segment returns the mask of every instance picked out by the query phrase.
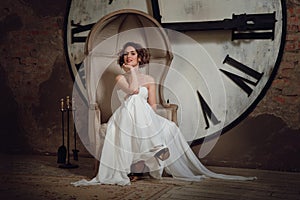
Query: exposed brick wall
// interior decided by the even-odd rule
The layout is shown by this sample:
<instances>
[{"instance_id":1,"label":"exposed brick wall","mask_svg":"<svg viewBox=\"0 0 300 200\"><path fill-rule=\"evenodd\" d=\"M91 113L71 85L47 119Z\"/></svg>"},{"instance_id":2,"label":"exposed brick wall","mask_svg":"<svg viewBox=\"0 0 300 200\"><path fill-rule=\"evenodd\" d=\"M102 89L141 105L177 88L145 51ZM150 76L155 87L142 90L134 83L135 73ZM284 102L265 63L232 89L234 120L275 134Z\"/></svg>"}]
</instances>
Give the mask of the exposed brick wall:
<instances>
[{"instance_id":1,"label":"exposed brick wall","mask_svg":"<svg viewBox=\"0 0 300 200\"><path fill-rule=\"evenodd\" d=\"M72 88L72 82L65 59L63 44L63 26L65 7L66 2L62 1L7 1L1 2L1 54L0 67L3 69L0 77L5 77L6 91L1 91L2 93L11 95L12 103L17 104L15 116L15 121L11 122L10 126L17 126L19 130L18 134L23 135L23 143L27 143L30 150L41 152L55 152L58 147L61 143L61 135L59 105L59 99L71 94ZM8 151L20 151L19 146L20 142L16 142L15 138L5 138L3 144L10 143L12 148L4 149ZM6 109L5 112L1 112L1 116L5 116L12 112ZM52 6L46 7L44 3L51 5L55 4L56 8L51 10ZM18 133L7 133L9 135Z\"/></svg>"}]
</instances>

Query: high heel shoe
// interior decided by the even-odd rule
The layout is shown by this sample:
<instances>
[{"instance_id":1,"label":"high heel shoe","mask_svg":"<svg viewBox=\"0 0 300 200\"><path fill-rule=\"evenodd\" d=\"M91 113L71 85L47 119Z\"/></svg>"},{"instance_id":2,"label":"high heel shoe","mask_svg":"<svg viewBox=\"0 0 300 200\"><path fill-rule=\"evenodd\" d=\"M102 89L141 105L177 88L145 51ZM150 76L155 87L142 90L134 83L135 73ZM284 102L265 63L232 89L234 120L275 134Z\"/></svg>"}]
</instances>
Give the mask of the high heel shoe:
<instances>
[{"instance_id":1,"label":"high heel shoe","mask_svg":"<svg viewBox=\"0 0 300 200\"><path fill-rule=\"evenodd\" d=\"M159 160L164 161L170 157L170 155L169 148L168 148L163 145L159 145L154 147L149 151L153 152L157 152L154 155L154 157L157 161L159 165L160 166L161 166Z\"/></svg>"},{"instance_id":2,"label":"high heel shoe","mask_svg":"<svg viewBox=\"0 0 300 200\"><path fill-rule=\"evenodd\" d=\"M162 149L157 152L154 156L162 161L163 161L169 158L170 154L169 149L166 147Z\"/></svg>"}]
</instances>

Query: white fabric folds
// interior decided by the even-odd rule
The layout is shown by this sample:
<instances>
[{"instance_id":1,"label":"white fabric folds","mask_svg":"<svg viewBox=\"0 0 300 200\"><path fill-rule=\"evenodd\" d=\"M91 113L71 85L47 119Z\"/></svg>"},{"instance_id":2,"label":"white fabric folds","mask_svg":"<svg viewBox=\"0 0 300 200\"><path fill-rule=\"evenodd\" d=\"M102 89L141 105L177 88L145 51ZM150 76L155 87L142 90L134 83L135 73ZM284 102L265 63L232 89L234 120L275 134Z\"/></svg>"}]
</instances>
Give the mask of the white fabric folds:
<instances>
[{"instance_id":1,"label":"white fabric folds","mask_svg":"<svg viewBox=\"0 0 300 200\"><path fill-rule=\"evenodd\" d=\"M139 93L131 96L125 100L122 104L114 113L107 124L107 129L99 167L98 175L91 180L82 180L71 183L75 186L105 184L129 185L130 181L128 174L130 173L131 165L141 160L145 161L145 165L149 168L149 172L152 177L158 179L162 178L163 169L170 174L176 179L181 179L191 181L199 181L204 178L208 177L233 180L253 180L257 178L253 177L248 177L219 174L213 172L207 169L193 152L185 140L180 130L175 123L164 118L156 114L147 102L148 92L147 88L141 87ZM171 156L165 161L157 160L153 155L157 152L152 149L157 146L163 148L168 147Z\"/></svg>"}]
</instances>

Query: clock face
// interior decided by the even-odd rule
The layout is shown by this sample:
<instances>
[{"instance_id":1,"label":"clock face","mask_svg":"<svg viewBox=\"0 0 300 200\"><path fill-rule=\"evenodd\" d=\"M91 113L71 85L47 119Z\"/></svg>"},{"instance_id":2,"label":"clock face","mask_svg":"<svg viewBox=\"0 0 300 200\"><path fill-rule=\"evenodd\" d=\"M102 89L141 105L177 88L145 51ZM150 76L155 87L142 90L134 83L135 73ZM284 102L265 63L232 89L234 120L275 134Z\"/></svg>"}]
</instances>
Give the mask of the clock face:
<instances>
[{"instance_id":1,"label":"clock face","mask_svg":"<svg viewBox=\"0 0 300 200\"><path fill-rule=\"evenodd\" d=\"M228 0L224 1L214 0L131 0L127 1L117 0L110 1L104 0L93 1L77 0L69 2L69 9L66 26L66 45L67 55L71 71L74 76L79 74L81 78L77 83L80 90L85 91L84 71L79 70L84 58L84 44L90 30L99 19L112 12L126 8L139 10L149 14L156 18L166 30L170 40L173 57L170 69L164 83L164 99L169 99L170 103L179 104L178 117L178 124L187 141L201 141L203 137L212 136L225 132L237 124L250 113L264 95L270 84L279 66L284 46L286 23L286 10L284 0Z\"/></svg>"}]
</instances>

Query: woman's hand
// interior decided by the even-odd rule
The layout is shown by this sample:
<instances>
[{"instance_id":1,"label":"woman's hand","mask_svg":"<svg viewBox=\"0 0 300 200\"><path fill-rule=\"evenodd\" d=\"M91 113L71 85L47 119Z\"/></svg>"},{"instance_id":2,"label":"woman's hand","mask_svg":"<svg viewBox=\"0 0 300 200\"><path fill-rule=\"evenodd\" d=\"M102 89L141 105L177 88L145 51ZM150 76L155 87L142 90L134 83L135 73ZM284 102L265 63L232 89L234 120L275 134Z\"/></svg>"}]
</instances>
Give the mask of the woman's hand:
<instances>
[{"instance_id":1,"label":"woman's hand","mask_svg":"<svg viewBox=\"0 0 300 200\"><path fill-rule=\"evenodd\" d=\"M134 67L130 65L126 65L125 62L122 66L125 72L127 72L133 69L134 69Z\"/></svg>"}]
</instances>

